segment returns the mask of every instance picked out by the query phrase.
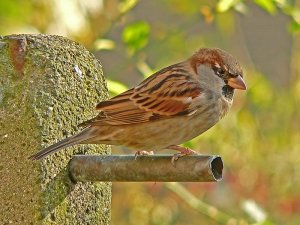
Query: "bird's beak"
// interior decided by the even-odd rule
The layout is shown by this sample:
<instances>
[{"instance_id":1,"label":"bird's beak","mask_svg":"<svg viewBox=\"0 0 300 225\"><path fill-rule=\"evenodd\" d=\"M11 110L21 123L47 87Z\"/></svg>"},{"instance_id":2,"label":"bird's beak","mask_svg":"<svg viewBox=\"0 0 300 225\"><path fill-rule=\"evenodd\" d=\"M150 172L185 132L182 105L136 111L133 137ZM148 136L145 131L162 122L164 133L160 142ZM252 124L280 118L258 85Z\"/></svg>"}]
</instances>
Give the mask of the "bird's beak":
<instances>
[{"instance_id":1,"label":"bird's beak","mask_svg":"<svg viewBox=\"0 0 300 225\"><path fill-rule=\"evenodd\" d=\"M230 78L229 77L228 82L227 84L231 87L235 89L246 90L247 88L245 83L242 77L239 75L240 76Z\"/></svg>"}]
</instances>

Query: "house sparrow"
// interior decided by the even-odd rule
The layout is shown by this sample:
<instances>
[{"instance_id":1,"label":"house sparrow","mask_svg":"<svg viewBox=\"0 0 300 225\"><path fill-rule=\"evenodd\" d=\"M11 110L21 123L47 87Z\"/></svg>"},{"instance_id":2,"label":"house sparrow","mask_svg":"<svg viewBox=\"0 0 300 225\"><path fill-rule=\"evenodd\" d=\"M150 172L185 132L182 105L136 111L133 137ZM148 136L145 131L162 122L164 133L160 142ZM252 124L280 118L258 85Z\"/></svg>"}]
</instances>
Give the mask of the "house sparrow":
<instances>
[{"instance_id":1,"label":"house sparrow","mask_svg":"<svg viewBox=\"0 0 300 225\"><path fill-rule=\"evenodd\" d=\"M120 145L139 150L136 155L163 149L172 149L180 152L173 156L172 162L182 156L197 153L192 150L178 145L199 135L215 125L220 119L226 115L232 104L234 89L246 90L246 86L243 77L243 70L235 58L223 50L215 48L202 48L185 61L167 67L155 73L146 79L137 86L108 100L98 103L95 109L101 112L94 118L79 125L85 128L79 133L58 142L29 157L34 160L38 160L64 148L78 144L99 144Z\"/></svg>"}]
</instances>

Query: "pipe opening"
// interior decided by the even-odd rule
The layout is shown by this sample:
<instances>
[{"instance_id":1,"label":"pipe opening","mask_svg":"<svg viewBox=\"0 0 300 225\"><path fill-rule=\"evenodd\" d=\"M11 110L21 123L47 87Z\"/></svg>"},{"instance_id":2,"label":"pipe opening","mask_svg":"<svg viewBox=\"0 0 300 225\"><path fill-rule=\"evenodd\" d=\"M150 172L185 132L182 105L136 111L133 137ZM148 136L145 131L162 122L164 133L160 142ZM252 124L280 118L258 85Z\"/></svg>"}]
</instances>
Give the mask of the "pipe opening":
<instances>
[{"instance_id":1,"label":"pipe opening","mask_svg":"<svg viewBox=\"0 0 300 225\"><path fill-rule=\"evenodd\" d=\"M222 179L223 166L223 162L220 156L217 156L213 158L210 164L211 169L213 177L214 177L216 181L218 181Z\"/></svg>"}]
</instances>

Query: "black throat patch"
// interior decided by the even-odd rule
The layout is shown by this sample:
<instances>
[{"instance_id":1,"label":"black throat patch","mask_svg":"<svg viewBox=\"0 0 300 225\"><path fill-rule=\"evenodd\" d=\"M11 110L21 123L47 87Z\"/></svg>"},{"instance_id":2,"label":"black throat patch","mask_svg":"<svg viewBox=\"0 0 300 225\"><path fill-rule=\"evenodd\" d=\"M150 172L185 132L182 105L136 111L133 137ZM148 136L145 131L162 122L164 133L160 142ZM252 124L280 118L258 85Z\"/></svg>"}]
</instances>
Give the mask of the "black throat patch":
<instances>
[{"instance_id":1,"label":"black throat patch","mask_svg":"<svg viewBox=\"0 0 300 225\"><path fill-rule=\"evenodd\" d=\"M226 99L231 100L233 99L234 89L228 85L224 85L226 86L223 86L222 90L222 94Z\"/></svg>"}]
</instances>

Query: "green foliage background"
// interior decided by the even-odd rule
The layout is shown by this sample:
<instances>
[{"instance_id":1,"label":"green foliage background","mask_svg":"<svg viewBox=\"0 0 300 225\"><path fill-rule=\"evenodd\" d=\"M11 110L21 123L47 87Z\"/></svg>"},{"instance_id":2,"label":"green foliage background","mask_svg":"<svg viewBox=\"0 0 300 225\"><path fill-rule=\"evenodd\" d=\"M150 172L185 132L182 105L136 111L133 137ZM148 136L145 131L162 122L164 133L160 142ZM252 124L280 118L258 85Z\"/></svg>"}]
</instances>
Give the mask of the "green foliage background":
<instances>
[{"instance_id":1,"label":"green foliage background","mask_svg":"<svg viewBox=\"0 0 300 225\"><path fill-rule=\"evenodd\" d=\"M184 144L203 153L221 154L225 162L225 180L215 184L186 183L181 186L174 186L177 192L171 186L160 183L115 183L113 187L112 224L148 224L154 225L177 224L299 224L300 218L300 97L299 54L300 46L298 32L300 28L300 13L297 1L279 0L259 0L251 1L235 0L207 1L192 0L188 1L172 0L138 1L139 0L82 1L78 0L30 1L11 0L0 2L0 29L1 35L16 33L43 33L64 35L79 42L92 51L103 63L104 69L111 95L115 95L138 83L154 71L188 57L200 47L211 46L223 48L235 55L243 64L246 72L247 92L237 92L232 111L219 124L204 134ZM249 45L241 33L241 19L247 17L251 22L251 13L255 9L264 14L261 21L270 17L284 16L287 22L283 26L290 48L282 48L259 66L250 53L260 50ZM288 68L281 78L265 72L264 67L274 67L273 60L284 53L288 55ZM190 198L181 198L182 188L198 200L198 205L189 204ZM219 220L213 212L218 209L226 216ZM116 148L115 152L132 153L132 151ZM248 38L253 39L259 33L253 33ZM271 37L267 42L277 44ZM205 208L197 207L205 202Z\"/></svg>"}]
</instances>

